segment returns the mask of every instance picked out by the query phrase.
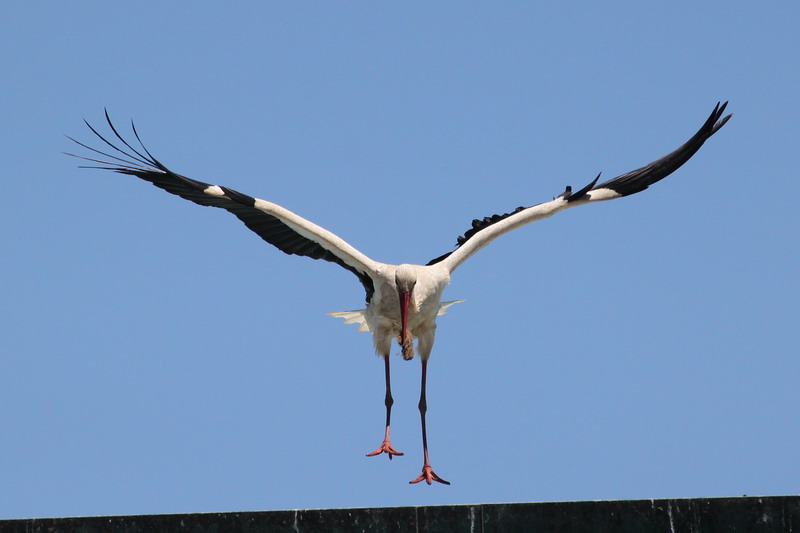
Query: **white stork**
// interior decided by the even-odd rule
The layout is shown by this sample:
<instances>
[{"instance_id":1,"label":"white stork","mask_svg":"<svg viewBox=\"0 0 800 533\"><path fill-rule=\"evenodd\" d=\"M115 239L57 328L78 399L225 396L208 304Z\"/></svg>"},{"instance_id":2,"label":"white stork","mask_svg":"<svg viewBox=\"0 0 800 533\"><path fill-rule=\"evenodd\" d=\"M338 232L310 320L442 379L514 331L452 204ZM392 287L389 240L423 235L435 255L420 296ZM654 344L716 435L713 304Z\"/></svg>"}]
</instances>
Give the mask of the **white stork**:
<instances>
[{"instance_id":1,"label":"white stork","mask_svg":"<svg viewBox=\"0 0 800 533\"><path fill-rule=\"evenodd\" d=\"M503 234L571 207L623 197L640 192L674 172L696 153L706 140L722 127L732 115L723 116L727 103L717 105L697 133L673 152L645 166L597 185L598 177L575 193L568 185L565 191L550 201L527 207L520 207L509 213L473 220L471 229L458 239L454 250L432 260L426 265L391 265L372 260L337 236L279 205L243 194L227 187L196 181L173 172L151 155L142 143L132 122L132 130L141 148L141 152L129 144L117 131L106 112L106 119L113 133L124 147L120 148L105 138L86 122L91 131L114 151L104 152L70 139L107 159L71 155L99 164L84 167L103 169L134 176L199 205L222 208L230 212L264 240L285 253L325 260L339 265L356 275L366 291L366 309L329 314L360 325L359 330L372 332L376 354L383 358L385 369L385 398L386 420L383 442L370 456L386 453L390 459L404 454L394 449L390 441L390 422L393 399L391 394L389 357L392 340L398 339L404 359L409 360L414 357L413 338L418 339L416 348L421 360L421 391L419 404L424 460L421 474L409 483L428 482L450 483L435 474L429 462L426 429L426 383L427 365L434 342L437 316L442 315L453 302L441 302L441 297L453 271L473 254Z\"/></svg>"}]
</instances>

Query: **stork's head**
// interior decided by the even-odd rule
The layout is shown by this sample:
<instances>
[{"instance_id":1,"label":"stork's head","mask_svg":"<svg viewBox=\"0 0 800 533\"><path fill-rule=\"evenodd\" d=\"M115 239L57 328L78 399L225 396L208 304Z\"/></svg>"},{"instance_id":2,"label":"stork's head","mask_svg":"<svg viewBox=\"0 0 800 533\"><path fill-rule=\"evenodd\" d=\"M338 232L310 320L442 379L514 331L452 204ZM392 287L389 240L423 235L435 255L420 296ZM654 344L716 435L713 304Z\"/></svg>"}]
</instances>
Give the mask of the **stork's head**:
<instances>
[{"instance_id":1,"label":"stork's head","mask_svg":"<svg viewBox=\"0 0 800 533\"><path fill-rule=\"evenodd\" d=\"M400 344L402 348L402 355L407 360L413 358L414 353L412 340L407 330L407 323L412 292L417 280L416 269L411 265L405 264L397 267L395 274L395 282L398 292L400 307L401 327Z\"/></svg>"},{"instance_id":2,"label":"stork's head","mask_svg":"<svg viewBox=\"0 0 800 533\"><path fill-rule=\"evenodd\" d=\"M410 293L414 287L417 278L415 269L412 265L406 264L398 266L395 273L395 280L398 291L403 292Z\"/></svg>"}]
</instances>

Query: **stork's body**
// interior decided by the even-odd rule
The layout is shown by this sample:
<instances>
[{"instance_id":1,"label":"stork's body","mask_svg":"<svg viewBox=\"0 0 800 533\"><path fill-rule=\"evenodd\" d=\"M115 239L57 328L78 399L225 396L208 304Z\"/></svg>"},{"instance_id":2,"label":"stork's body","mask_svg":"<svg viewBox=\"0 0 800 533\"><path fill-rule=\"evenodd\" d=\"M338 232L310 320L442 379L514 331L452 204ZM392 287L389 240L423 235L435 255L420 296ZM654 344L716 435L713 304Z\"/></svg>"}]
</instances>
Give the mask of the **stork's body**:
<instances>
[{"instance_id":1,"label":"stork's body","mask_svg":"<svg viewBox=\"0 0 800 533\"><path fill-rule=\"evenodd\" d=\"M386 420L384 440L379 448L368 455L403 455L393 448L389 439L392 402L389 358L392 340L399 341L404 359L414 357L413 338L422 366L420 406L424 460L422 474L410 483L425 480L429 485L433 481L449 484L434 473L429 462L425 418L427 365L435 339L436 320L453 302L441 302L441 297L453 271L473 254L499 236L519 227L552 215L570 207L627 196L641 191L670 174L685 163L731 116L722 116L727 103L717 106L697 133L678 149L646 166L597 185L598 177L575 194L570 187L553 200L529 207L520 207L512 212L474 220L471 229L458 239L456 249L432 260L426 265L391 265L374 261L332 233L276 204L248 196L226 187L204 183L174 173L158 161L142 146L143 153L134 148L120 136L106 114L109 127L127 150L117 147L89 126L96 135L116 152L108 153L75 142L107 158L103 160L77 156L101 164L95 167L135 176L194 203L225 209L236 216L263 239L286 253L325 260L339 265L356 275L366 290L366 309L331 313L372 333L376 353L383 358L386 384Z\"/></svg>"},{"instance_id":2,"label":"stork's body","mask_svg":"<svg viewBox=\"0 0 800 533\"><path fill-rule=\"evenodd\" d=\"M405 274L407 280L413 280L412 289L407 291L409 301L407 309L406 329L410 337L418 340L417 351L422 359L428 359L432 348L436 316L444 313L449 305L456 302L441 303L441 296L450 279L449 273L443 265L392 265L379 263L371 279L379 281L375 285L375 291L365 310L329 313L333 316L344 318L350 323L356 322L362 324L363 330L372 332L376 353L385 354L389 352L392 340L402 337L402 318L403 312L401 290L397 280L397 273ZM407 346L404 355L405 360L413 358L413 351Z\"/></svg>"}]
</instances>

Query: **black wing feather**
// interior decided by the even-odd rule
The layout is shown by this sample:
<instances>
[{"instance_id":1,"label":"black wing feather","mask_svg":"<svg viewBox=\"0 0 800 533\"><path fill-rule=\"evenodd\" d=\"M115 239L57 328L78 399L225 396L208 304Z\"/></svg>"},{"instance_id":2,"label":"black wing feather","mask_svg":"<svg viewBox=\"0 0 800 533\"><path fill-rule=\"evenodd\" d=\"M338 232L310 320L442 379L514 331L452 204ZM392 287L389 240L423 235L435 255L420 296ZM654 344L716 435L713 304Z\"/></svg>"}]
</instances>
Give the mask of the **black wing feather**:
<instances>
[{"instance_id":1,"label":"black wing feather","mask_svg":"<svg viewBox=\"0 0 800 533\"><path fill-rule=\"evenodd\" d=\"M299 234L276 217L268 214L256 208L254 198L226 187L221 187L226 197L212 196L203 192L213 185L183 176L173 172L152 156L142 143L132 123L132 128L144 154L132 147L117 131L106 112L106 119L113 133L130 152L119 147L104 137L86 121L86 123L92 132L123 158L98 150L69 137L74 142L108 159L97 159L73 154L69 155L100 164L82 167L108 170L123 174L135 176L150 183L170 193L200 205L220 208L226 210L234 215L265 241L287 254L303 256L335 263L352 272L357 276L365 289L367 302L371 299L374 292L374 284L369 275L349 265L317 243Z\"/></svg>"},{"instance_id":2,"label":"black wing feather","mask_svg":"<svg viewBox=\"0 0 800 533\"><path fill-rule=\"evenodd\" d=\"M656 160L645 166L614 178L598 185L593 189L600 189L605 188L614 190L623 196L631 195L646 189L651 185L668 176L684 164L698 151L705 141L720 129L730 118L730 114L721 119L728 102L722 104L718 103L706 121L693 137L684 144L672 152L661 158Z\"/></svg>"}]
</instances>

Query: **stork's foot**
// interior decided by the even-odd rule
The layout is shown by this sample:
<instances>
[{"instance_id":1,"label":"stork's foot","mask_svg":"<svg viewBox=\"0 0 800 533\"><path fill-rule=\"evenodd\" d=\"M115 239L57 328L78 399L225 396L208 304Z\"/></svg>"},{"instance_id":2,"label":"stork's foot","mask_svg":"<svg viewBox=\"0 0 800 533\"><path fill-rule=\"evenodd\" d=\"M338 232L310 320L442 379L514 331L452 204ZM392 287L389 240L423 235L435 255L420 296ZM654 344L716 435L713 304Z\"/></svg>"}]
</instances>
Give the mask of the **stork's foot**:
<instances>
[{"instance_id":1,"label":"stork's foot","mask_svg":"<svg viewBox=\"0 0 800 533\"><path fill-rule=\"evenodd\" d=\"M409 482L410 484L414 484L419 482L425 480L428 485L431 485L433 480L434 481L447 485L451 485L448 481L444 480L435 474L432 469L430 465L427 464L422 467L422 474L417 478Z\"/></svg>"},{"instance_id":2,"label":"stork's foot","mask_svg":"<svg viewBox=\"0 0 800 533\"><path fill-rule=\"evenodd\" d=\"M368 456L374 456L378 455L382 453L387 453L390 460L395 456L403 456L404 453L396 451L392 446L389 440L384 440L381 446L373 452L366 454Z\"/></svg>"}]
</instances>

